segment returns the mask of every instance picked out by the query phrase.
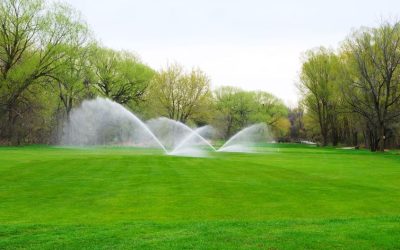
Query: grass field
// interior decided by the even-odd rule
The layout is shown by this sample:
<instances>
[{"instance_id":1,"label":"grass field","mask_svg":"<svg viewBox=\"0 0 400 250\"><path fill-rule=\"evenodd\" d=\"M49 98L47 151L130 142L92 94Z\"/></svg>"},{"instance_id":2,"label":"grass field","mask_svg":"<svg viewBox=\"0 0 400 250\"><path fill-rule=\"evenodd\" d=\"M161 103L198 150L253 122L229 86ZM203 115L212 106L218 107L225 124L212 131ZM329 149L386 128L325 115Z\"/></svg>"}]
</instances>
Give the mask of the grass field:
<instances>
[{"instance_id":1,"label":"grass field","mask_svg":"<svg viewBox=\"0 0 400 250\"><path fill-rule=\"evenodd\" d=\"M365 151L320 148L292 145L266 147L264 154L216 154L209 158L190 158L167 156L143 150L124 148L73 149L69 148L43 147L0 148L0 249L28 248L33 249L109 249L113 248L170 249L400 249L400 155L396 153L375 154Z\"/></svg>"}]
</instances>

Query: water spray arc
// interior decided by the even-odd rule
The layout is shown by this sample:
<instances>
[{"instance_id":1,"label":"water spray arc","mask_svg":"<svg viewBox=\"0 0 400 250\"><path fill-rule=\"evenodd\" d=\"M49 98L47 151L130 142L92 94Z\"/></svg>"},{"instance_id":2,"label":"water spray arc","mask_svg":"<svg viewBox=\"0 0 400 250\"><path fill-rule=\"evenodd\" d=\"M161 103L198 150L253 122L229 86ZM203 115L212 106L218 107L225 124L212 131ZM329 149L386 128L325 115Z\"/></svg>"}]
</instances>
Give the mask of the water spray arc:
<instances>
[{"instance_id":1,"label":"water spray arc","mask_svg":"<svg viewBox=\"0 0 400 250\"><path fill-rule=\"evenodd\" d=\"M265 140L265 135L268 133L266 124L256 124L243 129L233 136L217 150L209 141L215 133L214 129L209 125L194 129L180 122L163 117L150 120L145 123L134 114L119 104L108 99L98 97L92 100L84 101L81 106L72 111L68 121L65 123L61 140L62 145L88 146L93 145L125 145L141 147L156 147L162 149L166 154L199 157L206 156L208 152L252 152L254 146L257 142Z\"/></svg>"},{"instance_id":2,"label":"water spray arc","mask_svg":"<svg viewBox=\"0 0 400 250\"><path fill-rule=\"evenodd\" d=\"M208 131L213 130L211 126L206 126L199 128L193 129L186 125L181 122L170 119L163 117L159 117L161 118L152 119L146 122L146 124L154 133L164 145L168 150L167 154L172 155L200 156L205 156L204 148L208 149L206 150L216 151L212 144L205 138L205 132L210 132Z\"/></svg>"},{"instance_id":3,"label":"water spray arc","mask_svg":"<svg viewBox=\"0 0 400 250\"><path fill-rule=\"evenodd\" d=\"M193 130L191 129L186 125L181 123L181 124L185 126L189 129L192 130L190 134L190 135L183 139L170 153L170 154L174 154L175 153L181 149L186 145L189 144L190 141L194 139L199 139L207 145L213 151L217 151L213 145L202 136L200 135L201 131L209 127L208 125L203 127L198 128Z\"/></svg>"},{"instance_id":4,"label":"water spray arc","mask_svg":"<svg viewBox=\"0 0 400 250\"><path fill-rule=\"evenodd\" d=\"M83 102L81 106L71 112L69 119L64 126L61 141L61 145L75 145L79 146L98 145L110 144L127 145L135 145L145 147L158 147L168 154L167 149L148 127L135 115L121 105L108 99L98 97L95 99Z\"/></svg>"},{"instance_id":5,"label":"water spray arc","mask_svg":"<svg viewBox=\"0 0 400 250\"><path fill-rule=\"evenodd\" d=\"M223 144L217 151L220 152L253 152L252 148L258 143L262 142L266 140L272 140L269 138L269 134L267 125L263 123L258 123L245 128L241 130L234 135Z\"/></svg>"}]
</instances>

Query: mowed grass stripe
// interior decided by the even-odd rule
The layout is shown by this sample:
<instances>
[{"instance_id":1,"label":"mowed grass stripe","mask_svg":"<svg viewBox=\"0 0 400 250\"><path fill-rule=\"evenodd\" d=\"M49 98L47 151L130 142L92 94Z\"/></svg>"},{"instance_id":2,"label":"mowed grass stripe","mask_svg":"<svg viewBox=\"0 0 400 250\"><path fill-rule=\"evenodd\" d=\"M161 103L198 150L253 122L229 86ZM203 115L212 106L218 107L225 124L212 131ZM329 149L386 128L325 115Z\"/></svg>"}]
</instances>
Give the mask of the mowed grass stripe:
<instances>
[{"instance_id":1,"label":"mowed grass stripe","mask_svg":"<svg viewBox=\"0 0 400 250\"><path fill-rule=\"evenodd\" d=\"M145 222L99 225L32 225L4 226L0 227L0 248L5 249L95 249L219 249L395 249L399 248L400 230L400 217L379 217L366 219L354 218L350 219L283 221L255 222L226 221L222 222L161 223Z\"/></svg>"}]
</instances>

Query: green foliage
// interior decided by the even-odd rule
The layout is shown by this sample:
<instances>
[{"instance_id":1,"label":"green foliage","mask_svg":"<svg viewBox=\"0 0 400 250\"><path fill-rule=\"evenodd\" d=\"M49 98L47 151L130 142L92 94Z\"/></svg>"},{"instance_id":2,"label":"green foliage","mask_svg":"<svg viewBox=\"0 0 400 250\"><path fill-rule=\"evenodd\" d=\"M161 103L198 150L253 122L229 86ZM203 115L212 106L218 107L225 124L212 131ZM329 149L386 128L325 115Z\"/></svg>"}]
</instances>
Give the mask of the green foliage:
<instances>
[{"instance_id":1,"label":"green foliage","mask_svg":"<svg viewBox=\"0 0 400 250\"><path fill-rule=\"evenodd\" d=\"M343 47L344 60L347 66L346 76L346 80L343 93L349 105L349 109L363 118L369 134L369 144L372 151L378 150L383 151L386 145L386 137L390 136L395 130L396 125L400 122L400 23L397 22L393 24L389 23L384 23L377 28L362 29L354 33L346 42Z\"/></svg>"},{"instance_id":2,"label":"green foliage","mask_svg":"<svg viewBox=\"0 0 400 250\"><path fill-rule=\"evenodd\" d=\"M7 0L0 3L0 76L0 138L15 142L20 140L21 134L16 124L32 114L32 107L40 108L43 104L37 103L45 93L39 93L38 85L49 89L50 80L58 74L58 70L63 67L64 60L69 56L67 51L80 48L76 41L85 36L87 29L77 13L68 6L61 4L46 5L44 1ZM38 96L31 99L26 98L35 92ZM41 113L39 109L35 114Z\"/></svg>"},{"instance_id":3,"label":"green foliage","mask_svg":"<svg viewBox=\"0 0 400 250\"><path fill-rule=\"evenodd\" d=\"M132 53L102 48L95 43L86 24L81 18L80 14L68 5L59 3L49 3L39 0L28 1L24 0L5 0L0 2L0 143L10 143L14 144L51 141L52 135L35 132L40 123L43 130L56 132L60 125L68 116L71 110L84 99L100 95L106 96L122 104L130 105L141 101L151 78L155 75L153 70L139 61ZM33 120L44 121L36 124Z\"/></svg>"},{"instance_id":4,"label":"green foliage","mask_svg":"<svg viewBox=\"0 0 400 250\"><path fill-rule=\"evenodd\" d=\"M97 46L93 46L90 56L90 65L94 73L91 80L93 85L100 95L102 95L122 104L127 104L131 102L137 102L141 101L150 82L154 74L153 70L147 66L141 63L135 55L126 51L115 51L111 49L103 48Z\"/></svg>"},{"instance_id":5,"label":"green foliage","mask_svg":"<svg viewBox=\"0 0 400 250\"><path fill-rule=\"evenodd\" d=\"M327 145L329 132L335 135L336 124L338 119L338 114L337 110L341 103L339 95L340 96L340 65L339 59L333 52L323 48L307 52L305 61L302 66L300 86L299 87L303 94L303 102L308 109L308 113L313 119L316 125L318 124L320 134L322 138L323 145ZM333 138L335 146L337 143L337 138Z\"/></svg>"},{"instance_id":6,"label":"green foliage","mask_svg":"<svg viewBox=\"0 0 400 250\"><path fill-rule=\"evenodd\" d=\"M238 88L226 86L218 88L214 93L215 105L217 112L216 117L214 122L216 127L220 128L223 134L223 137L228 138L242 128L253 123L262 122L276 128L276 126L281 119L286 118L288 113L287 108L282 101L269 93L260 91L244 91Z\"/></svg>"},{"instance_id":7,"label":"green foliage","mask_svg":"<svg viewBox=\"0 0 400 250\"><path fill-rule=\"evenodd\" d=\"M261 91L251 92L252 98L255 102L256 106L256 112L252 120L255 121L264 122L273 127L275 127L281 118L286 118L288 114L288 110L286 106L283 101L279 99L270 93Z\"/></svg>"},{"instance_id":8,"label":"green foliage","mask_svg":"<svg viewBox=\"0 0 400 250\"><path fill-rule=\"evenodd\" d=\"M156 114L168 117L169 118L183 122L186 122L190 120L199 121L204 120L204 112L208 112L206 107L211 103L210 86L210 81L207 75L199 69L193 69L189 72L185 72L183 67L177 64L173 64L162 70L153 78L148 97L151 109L157 110Z\"/></svg>"},{"instance_id":9,"label":"green foliage","mask_svg":"<svg viewBox=\"0 0 400 250\"><path fill-rule=\"evenodd\" d=\"M362 28L353 33L344 43L340 51L336 52L321 48L307 52L305 60L302 67L300 89L303 95L303 102L306 108L306 124L309 131L313 132L318 124L319 131L314 131L319 137L323 145L327 145L329 141L334 145L340 142L359 146L359 134L362 134L363 143L373 151L379 150L383 152L386 147L398 146L398 134L397 129L400 119L400 22L392 23L386 22L375 28Z\"/></svg>"}]
</instances>

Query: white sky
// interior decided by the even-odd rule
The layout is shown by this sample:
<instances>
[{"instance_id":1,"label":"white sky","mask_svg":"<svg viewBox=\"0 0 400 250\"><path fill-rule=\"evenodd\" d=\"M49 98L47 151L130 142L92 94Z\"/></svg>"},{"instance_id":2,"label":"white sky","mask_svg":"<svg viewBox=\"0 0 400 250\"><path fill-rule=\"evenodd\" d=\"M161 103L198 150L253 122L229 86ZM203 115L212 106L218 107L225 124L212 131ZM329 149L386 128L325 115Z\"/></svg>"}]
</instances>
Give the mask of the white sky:
<instances>
[{"instance_id":1,"label":"white sky","mask_svg":"<svg viewBox=\"0 0 400 250\"><path fill-rule=\"evenodd\" d=\"M158 70L169 62L178 62L189 68L197 66L207 73L211 79L213 87L224 85L238 86L250 90L264 90L272 93L283 99L288 105L295 105L298 99L298 92L295 86L300 69L302 52L321 45L336 48L353 29L362 26L376 26L383 19L398 20L400 8L400 0L335 0L329 1L305 0L301 1L277 0L273 1L265 0L123 0L65 0L80 11L98 38L105 46L117 49L126 49L136 52L144 62Z\"/></svg>"}]
</instances>

